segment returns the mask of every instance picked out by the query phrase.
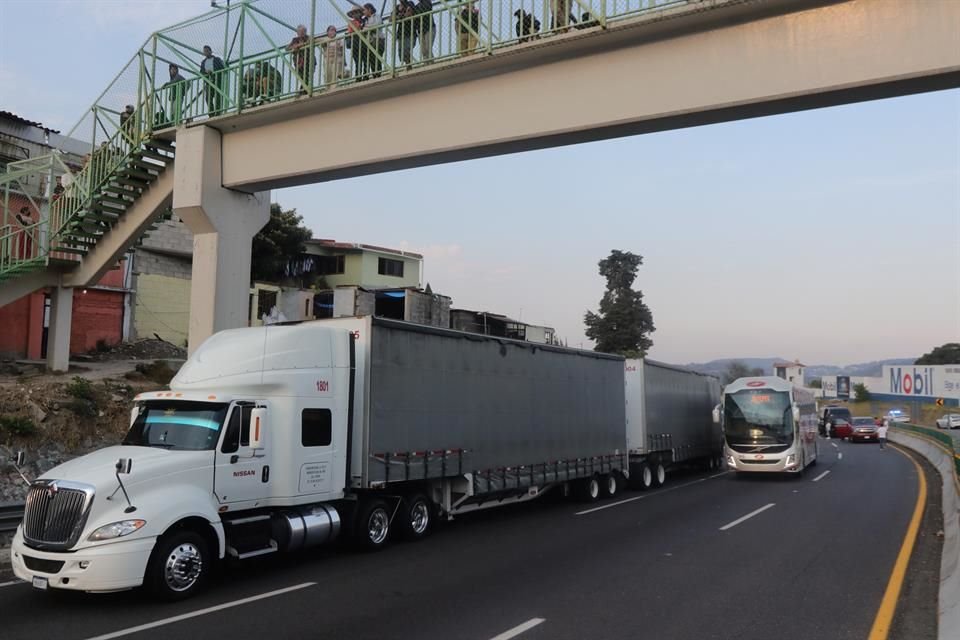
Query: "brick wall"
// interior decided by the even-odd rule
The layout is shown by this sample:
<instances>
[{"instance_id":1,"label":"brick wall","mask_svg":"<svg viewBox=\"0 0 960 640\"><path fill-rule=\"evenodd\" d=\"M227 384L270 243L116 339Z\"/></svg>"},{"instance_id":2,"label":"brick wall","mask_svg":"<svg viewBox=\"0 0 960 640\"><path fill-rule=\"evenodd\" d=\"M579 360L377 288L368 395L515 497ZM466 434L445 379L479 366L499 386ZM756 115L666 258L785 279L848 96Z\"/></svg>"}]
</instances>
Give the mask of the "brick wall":
<instances>
[{"instance_id":1,"label":"brick wall","mask_svg":"<svg viewBox=\"0 0 960 640\"><path fill-rule=\"evenodd\" d=\"M70 349L71 353L84 353L96 348L98 341L103 341L108 345L115 345L122 341L122 327L124 307L124 293L91 289L84 290L78 289L74 293L73 302Z\"/></svg>"}]
</instances>

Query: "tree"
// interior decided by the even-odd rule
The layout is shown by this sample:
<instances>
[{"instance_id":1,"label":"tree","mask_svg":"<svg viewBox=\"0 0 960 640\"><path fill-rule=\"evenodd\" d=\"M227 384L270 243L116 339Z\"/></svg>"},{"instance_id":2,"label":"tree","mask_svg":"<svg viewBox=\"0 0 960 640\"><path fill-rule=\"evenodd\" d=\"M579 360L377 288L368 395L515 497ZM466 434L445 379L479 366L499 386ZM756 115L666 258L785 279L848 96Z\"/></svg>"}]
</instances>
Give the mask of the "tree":
<instances>
[{"instance_id":1,"label":"tree","mask_svg":"<svg viewBox=\"0 0 960 640\"><path fill-rule=\"evenodd\" d=\"M854 396L857 401L869 401L871 398L871 394L870 392L864 383L857 383L853 386Z\"/></svg>"},{"instance_id":2,"label":"tree","mask_svg":"<svg viewBox=\"0 0 960 640\"><path fill-rule=\"evenodd\" d=\"M960 364L960 343L946 343L938 347L933 348L930 352L925 354L915 361L915 365L922 365L955 364Z\"/></svg>"},{"instance_id":3,"label":"tree","mask_svg":"<svg viewBox=\"0 0 960 640\"><path fill-rule=\"evenodd\" d=\"M618 354L627 357L643 357L653 344L649 336L655 329L650 309L643 301L643 293L632 288L639 267L642 263L642 256L614 249L608 257L598 262L600 275L607 280L606 290L600 302L598 314L588 310L585 315L586 336L595 342L595 351Z\"/></svg>"},{"instance_id":4,"label":"tree","mask_svg":"<svg viewBox=\"0 0 960 640\"><path fill-rule=\"evenodd\" d=\"M742 361L731 361L728 365L722 376L724 386L740 378L749 377L758 377L764 375L763 368L751 368Z\"/></svg>"},{"instance_id":5,"label":"tree","mask_svg":"<svg viewBox=\"0 0 960 640\"><path fill-rule=\"evenodd\" d=\"M302 225L303 219L294 209L284 211L278 203L272 203L270 211L270 221L254 236L252 246L251 280L273 282L281 281L285 276L287 264L305 251L304 243L312 237L312 232Z\"/></svg>"},{"instance_id":6,"label":"tree","mask_svg":"<svg viewBox=\"0 0 960 640\"><path fill-rule=\"evenodd\" d=\"M820 379L814 379L810 381L808 386L811 388L816 388L818 389L822 388L822 384Z\"/></svg>"}]
</instances>

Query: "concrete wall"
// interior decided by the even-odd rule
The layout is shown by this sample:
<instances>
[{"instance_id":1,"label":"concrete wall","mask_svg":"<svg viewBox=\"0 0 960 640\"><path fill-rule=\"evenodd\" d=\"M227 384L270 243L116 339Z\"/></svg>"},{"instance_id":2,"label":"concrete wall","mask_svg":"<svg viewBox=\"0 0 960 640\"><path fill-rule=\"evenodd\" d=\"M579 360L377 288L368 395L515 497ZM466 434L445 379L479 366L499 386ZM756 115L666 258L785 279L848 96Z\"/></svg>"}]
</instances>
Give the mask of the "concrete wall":
<instances>
[{"instance_id":1,"label":"concrete wall","mask_svg":"<svg viewBox=\"0 0 960 640\"><path fill-rule=\"evenodd\" d=\"M190 279L148 273L137 276L137 288L135 297L134 318L135 336L139 338L150 338L155 333L165 340L177 345L185 345L188 336L190 301Z\"/></svg>"},{"instance_id":2,"label":"concrete wall","mask_svg":"<svg viewBox=\"0 0 960 640\"><path fill-rule=\"evenodd\" d=\"M450 311L451 301L450 297L434 294L429 294L409 290L405 291L404 307L404 321L420 324L446 328L450 326Z\"/></svg>"}]
</instances>

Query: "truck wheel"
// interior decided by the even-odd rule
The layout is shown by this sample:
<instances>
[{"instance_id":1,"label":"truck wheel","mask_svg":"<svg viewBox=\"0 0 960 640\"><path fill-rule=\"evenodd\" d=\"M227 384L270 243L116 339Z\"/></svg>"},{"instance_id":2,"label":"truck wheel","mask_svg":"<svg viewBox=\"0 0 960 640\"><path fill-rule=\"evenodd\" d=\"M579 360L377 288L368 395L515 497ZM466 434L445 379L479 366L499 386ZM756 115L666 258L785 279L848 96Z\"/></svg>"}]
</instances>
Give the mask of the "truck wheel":
<instances>
[{"instance_id":1,"label":"truck wheel","mask_svg":"<svg viewBox=\"0 0 960 640\"><path fill-rule=\"evenodd\" d=\"M391 523L390 521L391 511L383 500L374 499L362 502L355 521L354 534L354 540L359 548L370 551L376 551L385 547L389 539Z\"/></svg>"},{"instance_id":2,"label":"truck wheel","mask_svg":"<svg viewBox=\"0 0 960 640\"><path fill-rule=\"evenodd\" d=\"M637 476L637 487L643 491L649 490L653 485L653 471L648 463L643 463Z\"/></svg>"},{"instance_id":3,"label":"truck wheel","mask_svg":"<svg viewBox=\"0 0 960 640\"><path fill-rule=\"evenodd\" d=\"M613 498L619 493L622 485L622 479L620 475L614 472L606 475L603 479L603 493L605 498Z\"/></svg>"},{"instance_id":4,"label":"truck wheel","mask_svg":"<svg viewBox=\"0 0 960 640\"><path fill-rule=\"evenodd\" d=\"M405 539L414 541L424 538L432 529L434 509L432 502L424 495L420 493L415 493L404 498L401 509L401 519L399 523L401 533Z\"/></svg>"},{"instance_id":5,"label":"truck wheel","mask_svg":"<svg viewBox=\"0 0 960 640\"><path fill-rule=\"evenodd\" d=\"M593 502L599 499L601 492L601 485L598 476L592 476L590 477L577 480L574 488L576 498L581 501L586 502Z\"/></svg>"},{"instance_id":6,"label":"truck wheel","mask_svg":"<svg viewBox=\"0 0 960 640\"><path fill-rule=\"evenodd\" d=\"M655 487L660 487L664 485L666 481L666 470L662 463L658 462L654 468L653 479L653 483Z\"/></svg>"},{"instance_id":7,"label":"truck wheel","mask_svg":"<svg viewBox=\"0 0 960 640\"><path fill-rule=\"evenodd\" d=\"M156 597L169 601L181 600L190 597L201 589L211 571L212 559L207 543L201 535L193 531L186 530L171 533L160 538L149 561L144 584Z\"/></svg>"}]
</instances>

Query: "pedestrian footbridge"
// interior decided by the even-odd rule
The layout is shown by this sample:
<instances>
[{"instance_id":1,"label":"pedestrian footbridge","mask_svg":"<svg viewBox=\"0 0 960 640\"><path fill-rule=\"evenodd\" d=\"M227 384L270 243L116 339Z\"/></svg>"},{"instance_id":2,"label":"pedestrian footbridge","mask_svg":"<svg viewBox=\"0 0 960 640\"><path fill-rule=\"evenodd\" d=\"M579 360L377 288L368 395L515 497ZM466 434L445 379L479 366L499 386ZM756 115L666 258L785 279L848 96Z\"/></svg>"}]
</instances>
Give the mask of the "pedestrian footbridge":
<instances>
[{"instance_id":1,"label":"pedestrian footbridge","mask_svg":"<svg viewBox=\"0 0 960 640\"><path fill-rule=\"evenodd\" d=\"M163 215L177 214L193 230L195 240L190 327L191 351L210 333L245 323L252 235L266 222L271 189L420 166L949 88L960 85L960 2L909 2L890 0L498 0L377 3L365 13L343 0L251 0L233 3L152 34L67 136L88 143L89 157L73 167L60 152L9 164L0 178L3 217L0 229L0 306L40 287L56 287L53 303L69 299L68 289L97 281ZM56 368L64 366L67 346L54 339L51 359ZM25 201L33 216L23 222L15 217ZM65 177L66 189L53 189L57 176Z\"/></svg>"}]
</instances>

